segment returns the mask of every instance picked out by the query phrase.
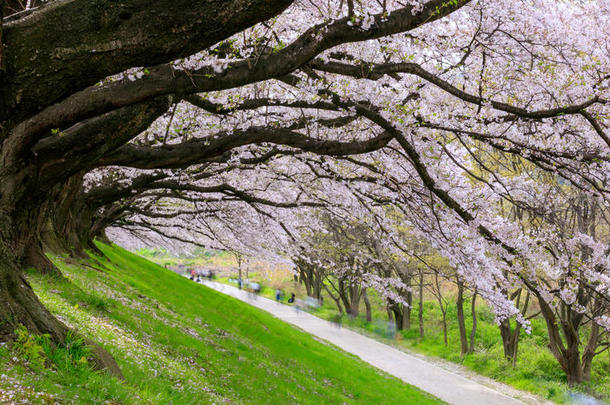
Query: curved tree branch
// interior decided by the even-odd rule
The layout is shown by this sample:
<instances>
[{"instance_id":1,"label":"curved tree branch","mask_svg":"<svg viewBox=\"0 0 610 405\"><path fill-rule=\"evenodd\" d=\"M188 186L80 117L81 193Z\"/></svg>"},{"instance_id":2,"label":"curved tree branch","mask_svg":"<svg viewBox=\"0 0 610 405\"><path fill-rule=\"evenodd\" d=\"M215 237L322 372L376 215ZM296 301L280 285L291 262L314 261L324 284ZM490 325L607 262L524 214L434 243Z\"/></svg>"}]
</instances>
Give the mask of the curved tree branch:
<instances>
[{"instance_id":1,"label":"curved tree branch","mask_svg":"<svg viewBox=\"0 0 610 405\"><path fill-rule=\"evenodd\" d=\"M236 131L229 133L224 132L216 135L184 142L176 145L166 145L158 147L148 147L129 144L118 148L115 152L100 159L99 166L120 165L144 169L167 168L184 168L197 163L201 163L209 159L219 156L232 149L245 145L265 143L288 146L314 153L337 156L367 153L384 147L393 138L389 133L384 132L371 139L359 141L346 142L316 139L288 129L261 127L252 127L248 129Z\"/></svg>"},{"instance_id":2,"label":"curved tree branch","mask_svg":"<svg viewBox=\"0 0 610 405\"><path fill-rule=\"evenodd\" d=\"M374 39L410 30L443 17L466 5L471 0L458 0L450 2L443 0L433 0L425 4L421 12L413 16L411 6L394 11L389 15L374 15L375 23L366 31L351 22L351 18L345 18L311 28L282 50L254 59L243 60L230 64L222 73L216 73L212 67L208 66L193 72L177 70L167 63L149 68L150 73L143 78L133 81L124 81L89 88L73 94L60 103L50 106L35 116L19 125L15 130L14 136L26 144L46 135L53 128L63 128L79 121L122 107L162 95L173 94L180 95L233 88L273 78L283 77L309 62L313 58L328 49L343 44Z\"/></svg>"},{"instance_id":3,"label":"curved tree branch","mask_svg":"<svg viewBox=\"0 0 610 405\"><path fill-rule=\"evenodd\" d=\"M108 0L56 0L33 11L24 17L4 24L5 68L11 80L3 89L0 99L0 122L9 117L18 122L61 100L71 94L92 85L106 77L136 66L151 66L194 54L247 28L277 15L295 0L210 0L204 1L170 0L124 0L119 2Z\"/></svg>"}]
</instances>

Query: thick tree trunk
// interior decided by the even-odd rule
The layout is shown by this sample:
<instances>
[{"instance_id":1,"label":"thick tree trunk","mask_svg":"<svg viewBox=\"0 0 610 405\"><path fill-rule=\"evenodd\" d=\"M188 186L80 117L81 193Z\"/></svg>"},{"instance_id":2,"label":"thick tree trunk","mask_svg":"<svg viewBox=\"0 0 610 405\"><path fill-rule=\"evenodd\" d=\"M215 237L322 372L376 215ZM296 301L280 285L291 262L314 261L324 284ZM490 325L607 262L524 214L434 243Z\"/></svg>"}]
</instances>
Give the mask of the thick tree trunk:
<instances>
[{"instance_id":1,"label":"thick tree trunk","mask_svg":"<svg viewBox=\"0 0 610 405\"><path fill-rule=\"evenodd\" d=\"M577 341L573 340L575 336L571 336L567 341L566 354L564 360L565 367L564 370L566 374L567 380L569 386L573 386L581 383L585 381L580 359L580 349Z\"/></svg>"},{"instance_id":2,"label":"thick tree trunk","mask_svg":"<svg viewBox=\"0 0 610 405\"><path fill-rule=\"evenodd\" d=\"M386 307L389 314L389 319L395 323L396 330L404 330L410 328L410 322L408 318L409 317L408 306L394 302L388 302Z\"/></svg>"},{"instance_id":3,"label":"thick tree trunk","mask_svg":"<svg viewBox=\"0 0 610 405\"><path fill-rule=\"evenodd\" d=\"M3 271L10 272L11 268L19 273L25 268L34 267L44 273L51 273L60 276L60 272L45 255L41 236L45 231L50 209L54 205L51 200L52 194L44 192L39 192L39 169L35 166L14 155L10 145L3 144L0 150L0 160L8 165L0 166L0 244L0 248L4 250L3 266L7 267Z\"/></svg>"},{"instance_id":4,"label":"thick tree trunk","mask_svg":"<svg viewBox=\"0 0 610 405\"><path fill-rule=\"evenodd\" d=\"M332 298L336 305L340 316L342 316L344 312L343 305L342 307L340 299L329 293L330 297Z\"/></svg>"},{"instance_id":5,"label":"thick tree trunk","mask_svg":"<svg viewBox=\"0 0 610 405\"><path fill-rule=\"evenodd\" d=\"M3 21L5 4L6 4L5 0L0 0L0 84L2 84L2 80L4 73L3 51Z\"/></svg>"},{"instance_id":6,"label":"thick tree trunk","mask_svg":"<svg viewBox=\"0 0 610 405\"><path fill-rule=\"evenodd\" d=\"M41 240L37 239L31 242L25 249L21 264L23 268L34 268L41 273L60 277L61 274L57 268L49 259L46 255Z\"/></svg>"},{"instance_id":7,"label":"thick tree trunk","mask_svg":"<svg viewBox=\"0 0 610 405\"><path fill-rule=\"evenodd\" d=\"M0 238L0 341L4 342L14 340L14 330L21 324L32 334L48 334L54 344L63 344L67 333L69 329L49 312L42 304L25 278L18 257L24 256L21 250L15 247L23 246L23 242L19 241L17 235L27 235L29 230L17 227L10 228L5 224L0 230L0 235L14 235L8 243L4 238ZM92 347L92 357L90 361L96 369L105 369L122 379L121 371L115 361L106 351L96 344L87 340L86 343Z\"/></svg>"},{"instance_id":8,"label":"thick tree trunk","mask_svg":"<svg viewBox=\"0 0 610 405\"><path fill-rule=\"evenodd\" d=\"M84 198L82 183L82 175L72 176L65 184L54 187L47 195L46 203L39 205L37 227L33 238L35 239L30 245L30 251L26 256L29 264L41 271L45 270L36 265L36 260L41 256L46 259L44 252L67 253L76 258L87 258L85 250L90 249L99 252L93 241L96 233L103 232L104 228L99 229L95 227L96 209L88 205ZM45 265L43 260L40 265Z\"/></svg>"},{"instance_id":9,"label":"thick tree trunk","mask_svg":"<svg viewBox=\"0 0 610 405\"><path fill-rule=\"evenodd\" d=\"M0 319L0 341L12 341L14 331L17 326L22 325L26 327L30 333L39 334L49 334L56 343L64 340L68 329L55 318L49 312L39 301L24 276L16 259L8 251L10 245L0 242Z\"/></svg>"},{"instance_id":10,"label":"thick tree trunk","mask_svg":"<svg viewBox=\"0 0 610 405\"><path fill-rule=\"evenodd\" d=\"M38 168L18 163L14 166L0 167L0 341L13 340L16 327L23 324L31 334L48 334L54 344L60 345L64 343L66 335L69 329L53 316L40 302L25 278L22 270L27 266L33 266L40 270L60 275L59 270L44 256L45 243L61 251L66 245L58 235L56 217L64 205L56 199L59 188L53 188L47 193L34 192L42 187L38 184ZM122 377L119 367L106 351L91 341L86 341L92 348L92 357L90 361L97 369L106 369L117 376ZM4 148L2 152L7 161L17 162L10 158L10 150Z\"/></svg>"}]
</instances>

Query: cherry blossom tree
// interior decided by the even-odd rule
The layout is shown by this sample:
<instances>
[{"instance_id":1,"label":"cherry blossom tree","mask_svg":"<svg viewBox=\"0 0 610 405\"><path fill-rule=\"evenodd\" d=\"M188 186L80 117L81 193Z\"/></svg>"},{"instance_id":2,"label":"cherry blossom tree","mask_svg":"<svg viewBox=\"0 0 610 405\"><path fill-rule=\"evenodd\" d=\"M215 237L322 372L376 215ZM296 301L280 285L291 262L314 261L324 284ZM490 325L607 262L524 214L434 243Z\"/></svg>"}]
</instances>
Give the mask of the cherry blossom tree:
<instances>
[{"instance_id":1,"label":"cherry blossom tree","mask_svg":"<svg viewBox=\"0 0 610 405\"><path fill-rule=\"evenodd\" d=\"M153 230L167 237L207 245L234 245L236 251L276 250L278 256L295 254L301 220L320 225L308 211L316 207L365 216L367 225L384 233L382 248L417 254L395 231L406 226L449 260L461 278L490 304L500 321L512 317L528 325L505 292L521 285L548 304L561 301L572 307L566 287L549 288L544 281L570 253L545 251L539 235L524 231L522 224L501 213L502 204L529 208L528 191L538 188L537 173L557 177L604 205L608 202L609 165L608 106L610 79L608 66L609 10L604 2L575 3L454 0L355 2L257 1L209 2L205 4L105 2L94 8L88 0L56 1L3 18L0 117L2 145L0 171L0 272L0 313L34 332L49 333L60 342L67 330L40 305L19 270L27 263L50 267L42 252L47 245L65 249L65 239L88 244L108 226ZM608 267L601 256L603 242L579 236L565 246L587 246L589 289L599 296L608 296ZM601 328L608 328L606 313L590 317ZM261 236L262 224L277 230L270 239ZM10 337L12 325L3 322L0 337ZM388 216L388 205L402 215Z\"/></svg>"}]
</instances>

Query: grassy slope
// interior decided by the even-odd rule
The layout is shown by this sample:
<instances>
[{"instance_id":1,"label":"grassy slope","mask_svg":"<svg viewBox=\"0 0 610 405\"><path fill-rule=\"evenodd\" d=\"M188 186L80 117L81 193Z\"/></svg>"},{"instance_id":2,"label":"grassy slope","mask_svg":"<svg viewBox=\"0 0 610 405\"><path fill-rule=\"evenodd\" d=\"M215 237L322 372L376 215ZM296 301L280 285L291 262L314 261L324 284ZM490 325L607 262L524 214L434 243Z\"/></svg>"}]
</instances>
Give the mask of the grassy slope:
<instances>
[{"instance_id":1,"label":"grassy slope","mask_svg":"<svg viewBox=\"0 0 610 405\"><path fill-rule=\"evenodd\" d=\"M58 281L30 273L30 282L46 306L56 315L84 335L102 344L117 360L125 376L124 382L92 370L79 360L78 344L62 351L45 348L54 359L36 373L14 353L19 347L0 346L0 402L22 398L27 402L52 403L55 397L63 403L165 403L184 404L207 403L384 403L439 403L428 395L376 370L356 358L320 342L261 311L203 287L119 248L100 245L106 256L85 265L70 265L60 258L53 258L70 282ZM31 341L26 340L19 345L29 348Z\"/></svg>"}]
</instances>

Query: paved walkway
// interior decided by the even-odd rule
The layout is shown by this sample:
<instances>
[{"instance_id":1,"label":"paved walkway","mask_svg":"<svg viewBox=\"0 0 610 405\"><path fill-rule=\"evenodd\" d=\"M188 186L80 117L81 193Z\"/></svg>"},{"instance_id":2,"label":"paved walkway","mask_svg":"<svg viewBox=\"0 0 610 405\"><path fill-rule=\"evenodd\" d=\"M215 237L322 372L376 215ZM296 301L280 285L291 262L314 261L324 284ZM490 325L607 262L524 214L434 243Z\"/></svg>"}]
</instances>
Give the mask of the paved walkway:
<instances>
[{"instance_id":1,"label":"paved walkway","mask_svg":"<svg viewBox=\"0 0 610 405\"><path fill-rule=\"evenodd\" d=\"M356 355L368 363L451 404L460 405L509 405L524 404L519 401L471 380L372 339L324 320L302 311L297 312L295 308L275 302L269 299L254 295L229 285L204 280L203 284L218 291L236 298L268 312L281 320L294 325L307 332L331 343L352 354Z\"/></svg>"}]
</instances>

